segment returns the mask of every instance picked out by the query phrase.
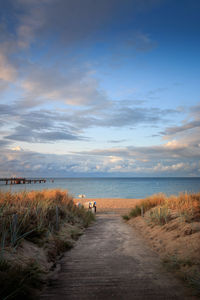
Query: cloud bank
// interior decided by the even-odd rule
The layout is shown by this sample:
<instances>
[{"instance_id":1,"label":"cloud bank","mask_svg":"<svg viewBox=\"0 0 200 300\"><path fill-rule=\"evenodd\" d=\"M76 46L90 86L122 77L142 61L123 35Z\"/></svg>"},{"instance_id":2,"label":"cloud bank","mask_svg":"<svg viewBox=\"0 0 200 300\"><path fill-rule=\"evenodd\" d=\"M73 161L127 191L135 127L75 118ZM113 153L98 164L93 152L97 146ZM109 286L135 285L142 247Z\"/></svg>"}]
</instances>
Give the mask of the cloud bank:
<instances>
[{"instance_id":1,"label":"cloud bank","mask_svg":"<svg viewBox=\"0 0 200 300\"><path fill-rule=\"evenodd\" d=\"M130 69L148 70L152 57L156 56L160 46L155 37L142 26L137 26L138 17L145 16L166 1L150 0L129 0L125 1L117 0L70 0L66 1L58 0L9 0L2 3L0 17L0 144L1 149L0 166L0 176L10 176L14 174L21 176L77 176L88 174L99 176L122 174L132 176L200 176L200 107L199 102L189 107L183 105L182 109L158 95L168 93L168 87L159 83L157 87L151 87L151 75L147 79L144 70L142 82L137 81L137 74L131 73ZM128 97L120 95L120 90L125 91ZM125 81L129 82L128 88L123 86ZM50 147L55 150L54 154L49 152ZM59 154L60 148L63 154ZM32 149L33 145L37 151Z\"/></svg>"}]
</instances>

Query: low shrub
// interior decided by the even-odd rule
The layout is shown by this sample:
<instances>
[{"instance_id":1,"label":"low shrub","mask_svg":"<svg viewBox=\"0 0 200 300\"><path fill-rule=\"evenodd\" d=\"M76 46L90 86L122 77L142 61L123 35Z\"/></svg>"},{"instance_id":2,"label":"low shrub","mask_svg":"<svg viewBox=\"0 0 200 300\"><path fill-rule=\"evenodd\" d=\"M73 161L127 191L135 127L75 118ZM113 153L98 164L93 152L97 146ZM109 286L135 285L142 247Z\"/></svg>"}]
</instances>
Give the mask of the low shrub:
<instances>
[{"instance_id":1,"label":"low shrub","mask_svg":"<svg viewBox=\"0 0 200 300\"><path fill-rule=\"evenodd\" d=\"M141 206L135 205L137 206L133 209L131 211L129 215L130 218L140 216L141 214Z\"/></svg>"},{"instance_id":2,"label":"low shrub","mask_svg":"<svg viewBox=\"0 0 200 300\"><path fill-rule=\"evenodd\" d=\"M130 216L126 215L123 215L122 218L126 221L130 220Z\"/></svg>"}]
</instances>

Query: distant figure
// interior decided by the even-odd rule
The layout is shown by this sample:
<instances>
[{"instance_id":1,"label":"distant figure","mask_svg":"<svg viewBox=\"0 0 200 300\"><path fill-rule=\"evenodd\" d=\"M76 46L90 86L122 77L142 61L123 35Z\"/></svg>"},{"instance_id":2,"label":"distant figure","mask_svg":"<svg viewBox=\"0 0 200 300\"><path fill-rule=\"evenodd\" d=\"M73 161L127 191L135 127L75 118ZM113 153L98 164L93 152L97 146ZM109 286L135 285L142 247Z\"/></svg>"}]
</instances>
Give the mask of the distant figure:
<instances>
[{"instance_id":1,"label":"distant figure","mask_svg":"<svg viewBox=\"0 0 200 300\"><path fill-rule=\"evenodd\" d=\"M78 195L79 198L83 198L87 197L83 194Z\"/></svg>"},{"instance_id":2,"label":"distant figure","mask_svg":"<svg viewBox=\"0 0 200 300\"><path fill-rule=\"evenodd\" d=\"M94 211L96 214L96 200L93 204Z\"/></svg>"},{"instance_id":3,"label":"distant figure","mask_svg":"<svg viewBox=\"0 0 200 300\"><path fill-rule=\"evenodd\" d=\"M91 210L93 206L91 202L89 202L89 210Z\"/></svg>"}]
</instances>

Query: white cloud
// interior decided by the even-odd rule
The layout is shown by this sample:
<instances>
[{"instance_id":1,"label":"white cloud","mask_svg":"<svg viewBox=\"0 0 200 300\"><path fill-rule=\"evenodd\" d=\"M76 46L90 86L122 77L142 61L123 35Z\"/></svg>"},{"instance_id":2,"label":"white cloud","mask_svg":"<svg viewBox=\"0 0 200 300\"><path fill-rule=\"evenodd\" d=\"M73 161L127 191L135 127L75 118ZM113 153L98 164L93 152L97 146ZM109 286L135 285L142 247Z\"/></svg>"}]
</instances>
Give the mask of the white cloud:
<instances>
[{"instance_id":1,"label":"white cloud","mask_svg":"<svg viewBox=\"0 0 200 300\"><path fill-rule=\"evenodd\" d=\"M109 162L114 163L119 162L123 160L121 157L114 156L110 156L109 158Z\"/></svg>"},{"instance_id":2,"label":"white cloud","mask_svg":"<svg viewBox=\"0 0 200 300\"><path fill-rule=\"evenodd\" d=\"M185 142L184 144L176 140L172 140L163 145L164 147L165 148L173 150L178 149L183 149L187 147L188 146Z\"/></svg>"},{"instance_id":3,"label":"white cloud","mask_svg":"<svg viewBox=\"0 0 200 300\"><path fill-rule=\"evenodd\" d=\"M171 171L173 171L184 170L189 168L188 163L180 163L169 165L164 165L160 163L159 163L152 169L155 171L161 171L163 172L168 171L166 172Z\"/></svg>"},{"instance_id":4,"label":"white cloud","mask_svg":"<svg viewBox=\"0 0 200 300\"><path fill-rule=\"evenodd\" d=\"M16 146L16 147L11 148L11 150L16 151L23 151L21 147L20 146Z\"/></svg>"}]
</instances>

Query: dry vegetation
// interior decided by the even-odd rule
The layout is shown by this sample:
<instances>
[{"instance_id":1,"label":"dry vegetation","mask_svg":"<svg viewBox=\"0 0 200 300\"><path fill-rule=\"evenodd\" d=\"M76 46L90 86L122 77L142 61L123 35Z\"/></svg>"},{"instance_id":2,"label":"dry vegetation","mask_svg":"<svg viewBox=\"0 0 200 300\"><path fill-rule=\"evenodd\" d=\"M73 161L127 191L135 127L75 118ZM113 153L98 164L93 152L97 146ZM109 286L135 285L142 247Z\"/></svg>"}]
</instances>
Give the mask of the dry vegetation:
<instances>
[{"instance_id":1,"label":"dry vegetation","mask_svg":"<svg viewBox=\"0 0 200 300\"><path fill-rule=\"evenodd\" d=\"M74 205L72 197L68 195L66 191L54 190L45 190L43 191L37 191L16 193L0 192L0 299L29 299L33 293L31 290L40 286L44 280L45 276L54 265L57 257L63 252L72 247L74 242L82 232L84 227L87 227L94 218L93 214L81 207Z\"/></svg>"},{"instance_id":2,"label":"dry vegetation","mask_svg":"<svg viewBox=\"0 0 200 300\"><path fill-rule=\"evenodd\" d=\"M196 291L200 296L200 194L189 194L185 193L178 196L167 197L163 194L159 194L139 201L128 215L123 216L130 224L138 229L147 239L156 252L157 251L161 257L165 266L170 270L174 271L177 275L195 287Z\"/></svg>"}]
</instances>

